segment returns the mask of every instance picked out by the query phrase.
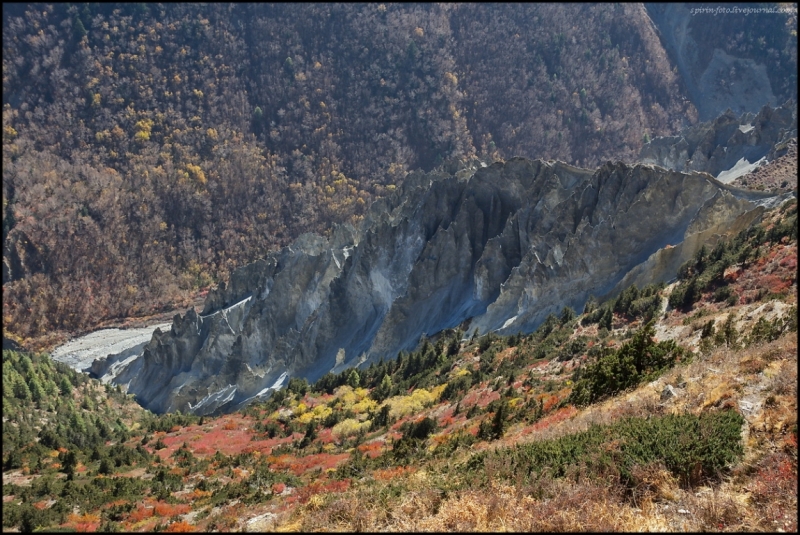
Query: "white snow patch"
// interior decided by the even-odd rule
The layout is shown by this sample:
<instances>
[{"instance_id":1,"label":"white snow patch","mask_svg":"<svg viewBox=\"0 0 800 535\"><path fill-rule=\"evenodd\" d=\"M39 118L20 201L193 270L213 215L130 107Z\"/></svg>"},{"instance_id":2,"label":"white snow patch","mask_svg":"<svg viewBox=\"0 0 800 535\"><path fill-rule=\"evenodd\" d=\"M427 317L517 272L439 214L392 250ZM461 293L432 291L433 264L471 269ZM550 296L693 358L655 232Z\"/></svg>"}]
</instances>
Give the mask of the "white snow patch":
<instances>
[{"instance_id":1,"label":"white snow patch","mask_svg":"<svg viewBox=\"0 0 800 535\"><path fill-rule=\"evenodd\" d=\"M288 377L288 373L287 372L283 372L282 374L270 388L274 390L277 390L282 387L283 383L286 379Z\"/></svg>"},{"instance_id":2,"label":"white snow patch","mask_svg":"<svg viewBox=\"0 0 800 535\"><path fill-rule=\"evenodd\" d=\"M518 315L515 315L504 322L503 327L502 325L501 329L504 329L509 326L517 319Z\"/></svg>"},{"instance_id":3,"label":"white snow patch","mask_svg":"<svg viewBox=\"0 0 800 535\"><path fill-rule=\"evenodd\" d=\"M754 127L755 126L747 124L749 125L740 125L739 128L740 132L745 133L745 134L748 133L754 129Z\"/></svg>"},{"instance_id":4,"label":"white snow patch","mask_svg":"<svg viewBox=\"0 0 800 535\"><path fill-rule=\"evenodd\" d=\"M271 387L267 387L263 389L253 396L243 401L240 405L244 405L251 400L257 398L264 396L272 390L276 391L281 388L284 381L288 376L287 372L283 372L282 374Z\"/></svg>"},{"instance_id":5,"label":"white snow patch","mask_svg":"<svg viewBox=\"0 0 800 535\"><path fill-rule=\"evenodd\" d=\"M188 407L192 410L196 410L201 407L213 402L218 405L222 405L232 400L238 387L230 384L216 392L209 394L193 406L190 402Z\"/></svg>"},{"instance_id":6,"label":"white snow patch","mask_svg":"<svg viewBox=\"0 0 800 535\"><path fill-rule=\"evenodd\" d=\"M220 310L214 312L205 316L199 316L204 319L215 315L221 313L227 317L227 313L236 308L243 306L249 302L253 298L250 296L230 306Z\"/></svg>"},{"instance_id":7,"label":"white snow patch","mask_svg":"<svg viewBox=\"0 0 800 535\"><path fill-rule=\"evenodd\" d=\"M753 171L762 165L766 163L766 157L763 157L759 160L753 163L749 163L743 156L730 170L720 172L717 177L717 180L723 183L727 184L740 177Z\"/></svg>"}]
</instances>

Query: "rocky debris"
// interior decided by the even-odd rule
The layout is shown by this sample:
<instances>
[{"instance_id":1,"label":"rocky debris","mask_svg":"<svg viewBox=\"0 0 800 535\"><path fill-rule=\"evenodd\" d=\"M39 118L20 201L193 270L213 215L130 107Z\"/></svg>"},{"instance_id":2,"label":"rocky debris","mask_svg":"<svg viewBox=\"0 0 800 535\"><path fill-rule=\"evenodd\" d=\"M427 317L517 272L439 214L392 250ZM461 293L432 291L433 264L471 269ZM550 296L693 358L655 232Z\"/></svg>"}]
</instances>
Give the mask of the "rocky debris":
<instances>
[{"instance_id":1,"label":"rocky debris","mask_svg":"<svg viewBox=\"0 0 800 535\"><path fill-rule=\"evenodd\" d=\"M797 107L795 102L790 101L774 109L766 105L756 114L748 112L738 116L729 109L714 120L688 127L675 136L659 137L643 145L638 159L643 163L652 164L678 171L698 171L708 173L722 181L728 183L785 153L792 139L797 137Z\"/></svg>"},{"instance_id":2,"label":"rocky debris","mask_svg":"<svg viewBox=\"0 0 800 535\"><path fill-rule=\"evenodd\" d=\"M772 197L730 188L699 173L684 174L642 165L607 164L593 172L561 163L516 159L476 169L470 178L441 171L409 175L399 191L374 203L358 228L338 227L329 239L307 234L284 249L232 273L230 283L210 293L200 316L193 309L175 318L170 331L157 331L138 357L116 370L112 383L124 384L146 408L159 413L179 410L205 414L231 411L268 392L284 373L315 380L328 372L396 356L399 351L412 349L422 336L467 323L467 333L495 331L504 334L532 332L551 313L558 314L565 305L580 311L590 295L606 295L633 272L636 280L664 281L709 238L750 223L764 211L758 204Z\"/></svg>"},{"instance_id":3,"label":"rocky debris","mask_svg":"<svg viewBox=\"0 0 800 535\"><path fill-rule=\"evenodd\" d=\"M677 393L672 385L667 384L661 393L660 397L661 401L665 401L669 399L677 397Z\"/></svg>"},{"instance_id":4,"label":"rocky debris","mask_svg":"<svg viewBox=\"0 0 800 535\"><path fill-rule=\"evenodd\" d=\"M168 329L171 325L167 323L149 327L132 329L102 329L70 341L53 350L51 356L54 360L62 362L79 371L92 371L96 377L103 375L112 363L129 356L134 352L140 354L144 346L152 337L155 330L159 328ZM95 361L102 358L101 362Z\"/></svg>"},{"instance_id":5,"label":"rocky debris","mask_svg":"<svg viewBox=\"0 0 800 535\"><path fill-rule=\"evenodd\" d=\"M736 178L729 184L736 187L783 192L797 190L798 162L797 137L785 142L777 143L766 159L768 163L759 167L750 173Z\"/></svg>"}]
</instances>

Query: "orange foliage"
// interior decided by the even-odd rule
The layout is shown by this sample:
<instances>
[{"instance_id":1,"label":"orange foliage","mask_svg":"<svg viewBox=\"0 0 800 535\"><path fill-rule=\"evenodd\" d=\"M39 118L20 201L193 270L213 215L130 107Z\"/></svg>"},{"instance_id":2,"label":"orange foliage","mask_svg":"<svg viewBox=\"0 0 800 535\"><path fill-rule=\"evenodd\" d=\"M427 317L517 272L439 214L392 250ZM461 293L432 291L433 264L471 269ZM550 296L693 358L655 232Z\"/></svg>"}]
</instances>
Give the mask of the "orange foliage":
<instances>
[{"instance_id":1,"label":"orange foliage","mask_svg":"<svg viewBox=\"0 0 800 535\"><path fill-rule=\"evenodd\" d=\"M99 515L91 514L75 515L77 514L70 514L67 519L69 524L74 524L75 530L78 532L96 532L100 523L100 519Z\"/></svg>"},{"instance_id":2,"label":"orange foliage","mask_svg":"<svg viewBox=\"0 0 800 535\"><path fill-rule=\"evenodd\" d=\"M366 444L362 444L358 446L359 451L365 454L375 452L379 452L384 444L380 441L373 441Z\"/></svg>"},{"instance_id":3,"label":"orange foliage","mask_svg":"<svg viewBox=\"0 0 800 535\"><path fill-rule=\"evenodd\" d=\"M212 491L205 491L198 489L194 489L191 495L190 494L191 499L200 499L208 497L212 495Z\"/></svg>"},{"instance_id":4,"label":"orange foliage","mask_svg":"<svg viewBox=\"0 0 800 535\"><path fill-rule=\"evenodd\" d=\"M375 470L373 473L373 477L377 480L388 481L404 475L409 475L413 473L416 469L413 467L408 466L404 467L400 466L398 467L381 470Z\"/></svg>"},{"instance_id":5,"label":"orange foliage","mask_svg":"<svg viewBox=\"0 0 800 535\"><path fill-rule=\"evenodd\" d=\"M173 532L193 532L198 531L196 527L182 520L180 521L171 523L164 531L172 533Z\"/></svg>"},{"instance_id":6,"label":"orange foliage","mask_svg":"<svg viewBox=\"0 0 800 535\"><path fill-rule=\"evenodd\" d=\"M188 504L175 504L175 505L159 502L154 507L154 515L164 517L172 517L188 513L191 508Z\"/></svg>"},{"instance_id":7,"label":"orange foliage","mask_svg":"<svg viewBox=\"0 0 800 535\"><path fill-rule=\"evenodd\" d=\"M543 404L543 412L550 412L553 408L559 401L558 396L548 396Z\"/></svg>"},{"instance_id":8,"label":"orange foliage","mask_svg":"<svg viewBox=\"0 0 800 535\"><path fill-rule=\"evenodd\" d=\"M223 429L226 430L235 430L237 429L237 425L235 422L229 421L223 425Z\"/></svg>"},{"instance_id":9,"label":"orange foliage","mask_svg":"<svg viewBox=\"0 0 800 535\"><path fill-rule=\"evenodd\" d=\"M152 517L154 513L154 509L149 507L144 507L143 505L139 505L137 508L128 515L128 521L132 523L136 523L148 518Z\"/></svg>"}]
</instances>

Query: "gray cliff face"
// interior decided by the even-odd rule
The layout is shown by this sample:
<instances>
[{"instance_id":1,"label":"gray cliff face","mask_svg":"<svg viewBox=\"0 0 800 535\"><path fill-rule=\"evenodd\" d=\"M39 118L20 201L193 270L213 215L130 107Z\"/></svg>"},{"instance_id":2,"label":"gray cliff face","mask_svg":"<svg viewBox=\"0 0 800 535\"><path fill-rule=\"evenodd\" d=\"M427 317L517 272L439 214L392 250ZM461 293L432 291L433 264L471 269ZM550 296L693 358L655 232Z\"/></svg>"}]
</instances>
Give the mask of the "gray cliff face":
<instances>
[{"instance_id":1,"label":"gray cliff face","mask_svg":"<svg viewBox=\"0 0 800 535\"><path fill-rule=\"evenodd\" d=\"M580 311L589 295L599 296L610 292L625 276L663 280L673 276L656 257L665 247L685 244L679 257L692 253L708 238L733 223L744 225L760 214L756 201L767 195L747 194L726 186L704 174L687 174L639 165L607 164L594 172L557 163L516 159L476 170L472 176L438 173L409 175L400 191L374 204L358 229L339 226L329 240L308 234L281 251L234 272L229 284L210 294L200 315L190 309L185 316L176 316L170 332L157 331L140 356L116 371L112 382L126 385L145 407L156 412L181 410L204 414L232 410L268 393L289 375L315 380L325 374L414 348L423 333L432 334L470 320L468 331L531 332L551 313L569 305ZM104 363L97 363L93 372L102 377Z\"/></svg>"},{"instance_id":2,"label":"gray cliff face","mask_svg":"<svg viewBox=\"0 0 800 535\"><path fill-rule=\"evenodd\" d=\"M642 147L639 157L640 163L651 164L678 171L698 171L708 173L727 183L738 175L730 171L739 164L742 172L746 171L742 164L753 164L762 159L769 161L780 155L780 150L790 138L797 138L797 104L791 101L775 109L765 105L757 114L748 112L737 117L730 109L713 120L684 129L679 135L656 138Z\"/></svg>"}]
</instances>

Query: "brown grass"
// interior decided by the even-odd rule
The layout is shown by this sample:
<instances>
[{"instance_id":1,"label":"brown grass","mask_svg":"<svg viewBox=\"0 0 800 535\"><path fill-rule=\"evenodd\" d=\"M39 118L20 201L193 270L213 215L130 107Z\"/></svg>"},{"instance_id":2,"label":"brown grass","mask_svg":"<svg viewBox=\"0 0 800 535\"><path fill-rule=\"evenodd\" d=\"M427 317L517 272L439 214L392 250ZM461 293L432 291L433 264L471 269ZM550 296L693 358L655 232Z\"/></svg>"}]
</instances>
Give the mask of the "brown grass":
<instances>
[{"instance_id":1,"label":"brown grass","mask_svg":"<svg viewBox=\"0 0 800 535\"><path fill-rule=\"evenodd\" d=\"M633 468L634 487L627 490L616 485L551 479L544 476L531 485L491 485L487 488L443 492L447 484L432 462L413 474L405 472L392 479L369 478L345 492L310 502L284 519L281 529L308 531L725 531L797 530L797 338L794 332L773 342L735 351L720 347L686 365L676 367L656 381L580 411L576 416L524 436L525 441L553 438L586 429L591 423L607 424L625 417L671 412L700 412L724 406L752 408L749 412L739 409L745 418L745 457L725 480L710 487L680 488L674 476L659 464ZM679 374L686 380L685 388L677 388L678 396L662 402L660 394L666 384L676 385Z\"/></svg>"}]
</instances>

